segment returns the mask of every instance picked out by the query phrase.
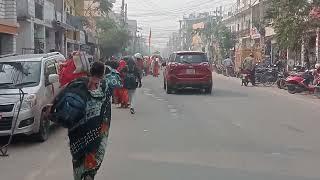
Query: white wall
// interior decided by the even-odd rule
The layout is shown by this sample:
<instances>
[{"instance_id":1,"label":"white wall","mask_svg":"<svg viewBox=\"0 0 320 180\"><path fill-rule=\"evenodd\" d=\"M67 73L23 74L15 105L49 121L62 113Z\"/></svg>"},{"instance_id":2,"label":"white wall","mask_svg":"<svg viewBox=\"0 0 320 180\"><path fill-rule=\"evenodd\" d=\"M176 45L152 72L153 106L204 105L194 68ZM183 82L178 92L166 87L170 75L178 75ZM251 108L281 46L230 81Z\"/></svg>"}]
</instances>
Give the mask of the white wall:
<instances>
[{"instance_id":1,"label":"white wall","mask_svg":"<svg viewBox=\"0 0 320 180\"><path fill-rule=\"evenodd\" d=\"M28 22L24 21L23 22L19 22L20 25L18 29L17 42L17 54L21 54L23 48L34 48L34 28L33 23ZM32 53L31 51L30 53Z\"/></svg>"},{"instance_id":2,"label":"white wall","mask_svg":"<svg viewBox=\"0 0 320 180\"><path fill-rule=\"evenodd\" d=\"M55 18L55 15L54 4L46 0L44 3L44 22L45 20L46 24L50 24L49 23L51 24L52 20L56 19Z\"/></svg>"}]
</instances>

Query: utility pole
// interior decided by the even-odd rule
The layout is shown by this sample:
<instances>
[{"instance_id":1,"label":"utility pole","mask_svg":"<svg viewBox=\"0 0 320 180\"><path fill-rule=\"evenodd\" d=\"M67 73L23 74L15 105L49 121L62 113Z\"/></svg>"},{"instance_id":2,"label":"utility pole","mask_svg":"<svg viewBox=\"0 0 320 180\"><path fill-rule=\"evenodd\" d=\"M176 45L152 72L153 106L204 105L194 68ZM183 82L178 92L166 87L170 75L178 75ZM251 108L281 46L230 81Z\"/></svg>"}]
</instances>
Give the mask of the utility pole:
<instances>
[{"instance_id":1,"label":"utility pole","mask_svg":"<svg viewBox=\"0 0 320 180\"><path fill-rule=\"evenodd\" d=\"M125 23L125 0L122 0L121 11L121 19L122 23L121 21L123 27Z\"/></svg>"}]
</instances>

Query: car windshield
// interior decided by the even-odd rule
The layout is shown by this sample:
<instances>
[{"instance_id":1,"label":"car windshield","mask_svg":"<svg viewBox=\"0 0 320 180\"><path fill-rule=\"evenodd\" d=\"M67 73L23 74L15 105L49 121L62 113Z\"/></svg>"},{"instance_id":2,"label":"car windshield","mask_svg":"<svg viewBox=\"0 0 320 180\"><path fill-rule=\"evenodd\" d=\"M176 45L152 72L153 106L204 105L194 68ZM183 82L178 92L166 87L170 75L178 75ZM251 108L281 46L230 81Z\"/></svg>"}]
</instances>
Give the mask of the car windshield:
<instances>
[{"instance_id":1,"label":"car windshield","mask_svg":"<svg viewBox=\"0 0 320 180\"><path fill-rule=\"evenodd\" d=\"M176 62L183 63L195 64L196 63L208 62L208 60L205 54L177 54L176 61Z\"/></svg>"},{"instance_id":2,"label":"car windshield","mask_svg":"<svg viewBox=\"0 0 320 180\"><path fill-rule=\"evenodd\" d=\"M17 62L0 62L0 88L16 88L16 86L30 87L38 85L40 80L41 62L29 61L21 61Z\"/></svg>"}]
</instances>

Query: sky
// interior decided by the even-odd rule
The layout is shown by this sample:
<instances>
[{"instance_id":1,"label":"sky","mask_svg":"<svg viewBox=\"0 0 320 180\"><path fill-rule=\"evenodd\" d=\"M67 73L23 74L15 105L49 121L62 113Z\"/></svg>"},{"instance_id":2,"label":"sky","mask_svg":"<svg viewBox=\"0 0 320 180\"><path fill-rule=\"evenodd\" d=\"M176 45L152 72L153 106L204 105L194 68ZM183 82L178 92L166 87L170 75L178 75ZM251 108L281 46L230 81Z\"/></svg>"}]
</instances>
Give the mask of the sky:
<instances>
[{"instance_id":1,"label":"sky","mask_svg":"<svg viewBox=\"0 0 320 180\"><path fill-rule=\"evenodd\" d=\"M151 27L152 31L152 44L153 48L158 49L164 48L170 37L173 32L177 32L179 28L179 22L183 17L192 13L207 12L214 11L216 7L223 6L226 10L236 3L236 0L124 0L128 5L128 19L138 21L138 27L142 28L141 32L143 37L148 39L150 30ZM116 0L114 7L114 12L120 12L120 9L122 0Z\"/></svg>"}]
</instances>

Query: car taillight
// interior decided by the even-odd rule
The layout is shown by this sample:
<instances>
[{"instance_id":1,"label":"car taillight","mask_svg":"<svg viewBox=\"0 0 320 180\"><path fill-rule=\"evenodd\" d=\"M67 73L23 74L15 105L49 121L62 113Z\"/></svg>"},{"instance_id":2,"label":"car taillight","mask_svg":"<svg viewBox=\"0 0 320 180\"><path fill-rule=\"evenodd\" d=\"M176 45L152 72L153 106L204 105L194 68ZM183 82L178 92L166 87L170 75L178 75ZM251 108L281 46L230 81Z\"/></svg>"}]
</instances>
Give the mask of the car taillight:
<instances>
[{"instance_id":1,"label":"car taillight","mask_svg":"<svg viewBox=\"0 0 320 180\"><path fill-rule=\"evenodd\" d=\"M209 69L211 72L212 68L213 67L209 64L211 63L206 62L202 62L204 63L201 63L201 67L202 66Z\"/></svg>"},{"instance_id":2,"label":"car taillight","mask_svg":"<svg viewBox=\"0 0 320 180\"><path fill-rule=\"evenodd\" d=\"M170 63L169 70L172 71L180 64L176 63L172 63L171 65Z\"/></svg>"}]
</instances>

